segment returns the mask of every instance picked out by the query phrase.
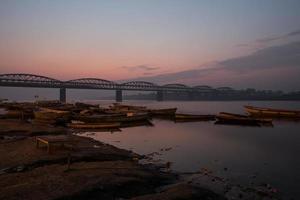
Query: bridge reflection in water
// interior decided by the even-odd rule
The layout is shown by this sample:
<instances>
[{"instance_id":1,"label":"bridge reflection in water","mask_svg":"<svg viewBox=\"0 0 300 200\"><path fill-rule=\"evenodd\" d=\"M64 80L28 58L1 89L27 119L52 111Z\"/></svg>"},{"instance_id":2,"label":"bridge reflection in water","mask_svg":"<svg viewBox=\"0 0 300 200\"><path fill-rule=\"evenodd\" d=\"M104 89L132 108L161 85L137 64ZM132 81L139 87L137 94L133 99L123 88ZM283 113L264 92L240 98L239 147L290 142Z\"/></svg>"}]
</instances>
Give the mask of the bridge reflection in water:
<instances>
[{"instance_id":1,"label":"bridge reflection in water","mask_svg":"<svg viewBox=\"0 0 300 200\"><path fill-rule=\"evenodd\" d=\"M102 79L94 78L85 78L77 79L66 81L62 81L44 76L29 74L0 74L0 86L17 87L25 87L48 88L60 88L60 101L66 102L66 89L88 89L111 90L116 90L116 101L122 101L122 90L137 91L152 91L156 92L156 101L163 101L163 97L165 92L178 92L187 93L190 100L193 100L194 95L201 93L203 94L210 93L216 90L208 86L200 86L190 87L183 84L174 84L158 85L153 83L142 81L134 81L123 83L118 83Z\"/></svg>"}]
</instances>

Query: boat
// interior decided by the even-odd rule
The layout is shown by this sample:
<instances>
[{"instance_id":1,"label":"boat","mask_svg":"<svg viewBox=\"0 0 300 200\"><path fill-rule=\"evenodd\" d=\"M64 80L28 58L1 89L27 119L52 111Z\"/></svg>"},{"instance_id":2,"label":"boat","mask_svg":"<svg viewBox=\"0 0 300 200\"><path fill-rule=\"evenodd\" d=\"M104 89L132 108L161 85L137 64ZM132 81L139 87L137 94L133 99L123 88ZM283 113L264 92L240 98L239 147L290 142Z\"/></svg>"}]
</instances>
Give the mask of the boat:
<instances>
[{"instance_id":1,"label":"boat","mask_svg":"<svg viewBox=\"0 0 300 200\"><path fill-rule=\"evenodd\" d=\"M252 116L259 117L263 117L280 118L300 118L300 110L287 110L281 109L265 108L250 106L247 105L243 107L245 108L247 113L248 113Z\"/></svg>"},{"instance_id":2,"label":"boat","mask_svg":"<svg viewBox=\"0 0 300 200\"><path fill-rule=\"evenodd\" d=\"M99 108L99 105L88 104L80 102L76 102L75 105L76 108L85 109L95 108Z\"/></svg>"},{"instance_id":3,"label":"boat","mask_svg":"<svg viewBox=\"0 0 300 200\"><path fill-rule=\"evenodd\" d=\"M77 110L76 114L77 113L79 113L81 115L85 115L100 114L106 114L106 112L107 114L106 109L94 108L88 108L90 109Z\"/></svg>"},{"instance_id":4,"label":"boat","mask_svg":"<svg viewBox=\"0 0 300 200\"><path fill-rule=\"evenodd\" d=\"M121 124L121 128L137 127L138 126L148 126L148 127L152 126L150 127L154 126L152 122L151 122L147 119L145 120L138 121L126 122L122 122Z\"/></svg>"},{"instance_id":5,"label":"boat","mask_svg":"<svg viewBox=\"0 0 300 200\"><path fill-rule=\"evenodd\" d=\"M33 118L33 112L26 110L6 110L2 115L3 118L10 119L23 119L21 120Z\"/></svg>"},{"instance_id":6,"label":"boat","mask_svg":"<svg viewBox=\"0 0 300 200\"><path fill-rule=\"evenodd\" d=\"M165 109L149 109L148 112L152 115L165 115L169 116L171 115L175 115L175 114L177 110L177 108L167 108Z\"/></svg>"},{"instance_id":7,"label":"boat","mask_svg":"<svg viewBox=\"0 0 300 200\"><path fill-rule=\"evenodd\" d=\"M35 104L42 107L46 107L51 106L51 107L55 106L59 106L63 104L58 100L37 100L36 99Z\"/></svg>"},{"instance_id":8,"label":"boat","mask_svg":"<svg viewBox=\"0 0 300 200\"><path fill-rule=\"evenodd\" d=\"M121 123L113 122L115 123L83 123L85 122L81 123L73 122L72 123L68 123L67 126L68 128L81 129L115 129L120 127Z\"/></svg>"},{"instance_id":9,"label":"boat","mask_svg":"<svg viewBox=\"0 0 300 200\"><path fill-rule=\"evenodd\" d=\"M175 116L175 122L183 122L187 121L185 122L192 121L206 121L215 120L215 115L202 115L188 114L184 114L176 113Z\"/></svg>"},{"instance_id":10,"label":"boat","mask_svg":"<svg viewBox=\"0 0 300 200\"><path fill-rule=\"evenodd\" d=\"M267 125L272 125L272 120L270 119L257 119L250 116L237 114L231 113L221 112L216 116L217 122L216 120L216 124L230 124L249 125L256 126Z\"/></svg>"},{"instance_id":11,"label":"boat","mask_svg":"<svg viewBox=\"0 0 300 200\"><path fill-rule=\"evenodd\" d=\"M48 120L62 119L66 120L69 119L70 115L70 113L69 111L65 111L57 110L46 108L40 108L39 110L34 112L34 115L35 119L40 119L45 120L50 119Z\"/></svg>"},{"instance_id":12,"label":"boat","mask_svg":"<svg viewBox=\"0 0 300 200\"><path fill-rule=\"evenodd\" d=\"M114 114L108 114L98 115L82 116L78 116L74 117L74 119L86 122L87 123L107 122L130 122L141 121L149 119L149 117L148 113L125 113L127 114L121 113L118 113Z\"/></svg>"},{"instance_id":13,"label":"boat","mask_svg":"<svg viewBox=\"0 0 300 200\"><path fill-rule=\"evenodd\" d=\"M133 110L144 111L148 108L145 106L140 106L126 105L118 103L113 103L113 105L109 107L114 110L120 110L124 111L125 110L130 110L128 111Z\"/></svg>"},{"instance_id":14,"label":"boat","mask_svg":"<svg viewBox=\"0 0 300 200\"><path fill-rule=\"evenodd\" d=\"M0 103L3 103L8 101L8 99L0 99Z\"/></svg>"}]
</instances>

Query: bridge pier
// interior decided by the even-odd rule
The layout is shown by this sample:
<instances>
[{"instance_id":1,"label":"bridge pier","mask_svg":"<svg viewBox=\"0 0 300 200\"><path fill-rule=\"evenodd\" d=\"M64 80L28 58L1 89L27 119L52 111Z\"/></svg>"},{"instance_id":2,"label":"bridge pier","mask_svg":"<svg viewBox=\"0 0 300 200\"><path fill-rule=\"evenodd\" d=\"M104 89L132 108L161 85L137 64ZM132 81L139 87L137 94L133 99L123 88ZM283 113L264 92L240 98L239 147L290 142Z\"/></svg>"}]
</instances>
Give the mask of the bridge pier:
<instances>
[{"instance_id":1,"label":"bridge pier","mask_svg":"<svg viewBox=\"0 0 300 200\"><path fill-rule=\"evenodd\" d=\"M116 90L116 102L122 102L122 90Z\"/></svg>"},{"instance_id":2,"label":"bridge pier","mask_svg":"<svg viewBox=\"0 0 300 200\"><path fill-rule=\"evenodd\" d=\"M159 90L158 92L157 90L156 99L158 101L163 101L163 91Z\"/></svg>"},{"instance_id":3,"label":"bridge pier","mask_svg":"<svg viewBox=\"0 0 300 200\"><path fill-rule=\"evenodd\" d=\"M60 101L64 103L66 102L66 88L60 88Z\"/></svg>"}]
</instances>

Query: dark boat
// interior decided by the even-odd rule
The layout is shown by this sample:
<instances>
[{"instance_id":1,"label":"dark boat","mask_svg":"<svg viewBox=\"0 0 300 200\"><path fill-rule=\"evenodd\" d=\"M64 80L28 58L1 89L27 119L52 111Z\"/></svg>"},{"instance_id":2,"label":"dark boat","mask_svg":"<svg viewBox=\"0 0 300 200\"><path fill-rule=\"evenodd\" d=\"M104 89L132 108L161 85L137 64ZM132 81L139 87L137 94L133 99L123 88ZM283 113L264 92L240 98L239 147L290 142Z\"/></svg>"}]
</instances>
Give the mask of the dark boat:
<instances>
[{"instance_id":1,"label":"dark boat","mask_svg":"<svg viewBox=\"0 0 300 200\"><path fill-rule=\"evenodd\" d=\"M272 125L272 120L268 119L258 119L250 117L251 116L236 114L232 113L220 112L216 117L217 121L216 124L229 124L248 125L255 126L268 125Z\"/></svg>"},{"instance_id":2,"label":"dark boat","mask_svg":"<svg viewBox=\"0 0 300 200\"><path fill-rule=\"evenodd\" d=\"M33 118L33 112L30 110L9 110L5 111L2 115L2 118L13 119L28 119Z\"/></svg>"},{"instance_id":3,"label":"dark boat","mask_svg":"<svg viewBox=\"0 0 300 200\"><path fill-rule=\"evenodd\" d=\"M299 118L300 120L300 111L298 110L289 110L279 109L265 108L250 106L244 106L244 107L248 113L252 116L257 117L263 117L280 118Z\"/></svg>"},{"instance_id":4,"label":"dark boat","mask_svg":"<svg viewBox=\"0 0 300 200\"><path fill-rule=\"evenodd\" d=\"M124 113L118 114L109 114L99 115L81 116L75 116L74 118L75 120L79 120L88 123L107 122L132 122L146 120L149 118L148 113L132 113L122 114Z\"/></svg>"},{"instance_id":5,"label":"dark boat","mask_svg":"<svg viewBox=\"0 0 300 200\"><path fill-rule=\"evenodd\" d=\"M154 126L152 122L147 119L147 120L136 121L132 122L122 122L121 124L121 128L137 127L138 126L146 126L150 127Z\"/></svg>"},{"instance_id":6,"label":"dark boat","mask_svg":"<svg viewBox=\"0 0 300 200\"><path fill-rule=\"evenodd\" d=\"M171 116L175 115L177 108L168 108L164 109L149 109L148 112L152 115L165 115L170 116L171 114Z\"/></svg>"},{"instance_id":7,"label":"dark boat","mask_svg":"<svg viewBox=\"0 0 300 200\"><path fill-rule=\"evenodd\" d=\"M34 117L33 109L34 111L35 107L32 103L23 102L25 103L20 103L12 102L14 103L8 102L7 103L3 103L2 106L0 106L1 109L3 109L2 114L2 118L13 119L20 119L24 120L31 119Z\"/></svg>"},{"instance_id":8,"label":"dark boat","mask_svg":"<svg viewBox=\"0 0 300 200\"><path fill-rule=\"evenodd\" d=\"M131 111L131 110L138 111L144 111L148 108L144 106L140 106L126 105L117 103L113 103L113 104L114 105L109 107L114 110Z\"/></svg>"},{"instance_id":9,"label":"dark boat","mask_svg":"<svg viewBox=\"0 0 300 200\"><path fill-rule=\"evenodd\" d=\"M85 109L95 108L99 108L99 105L88 104L80 102L76 102L75 105L76 108Z\"/></svg>"},{"instance_id":10,"label":"dark boat","mask_svg":"<svg viewBox=\"0 0 300 200\"><path fill-rule=\"evenodd\" d=\"M40 108L39 110L34 112L34 115L35 119L40 120L38 119L45 120L50 120L63 119L68 120L70 116L71 115L69 111L65 111L57 110L46 108Z\"/></svg>"},{"instance_id":11,"label":"dark boat","mask_svg":"<svg viewBox=\"0 0 300 200\"><path fill-rule=\"evenodd\" d=\"M92 123L76 122L71 122L73 123L68 123L67 126L68 128L81 129L108 129L119 128L121 125L121 123L114 122L112 123Z\"/></svg>"},{"instance_id":12,"label":"dark boat","mask_svg":"<svg viewBox=\"0 0 300 200\"><path fill-rule=\"evenodd\" d=\"M199 121L208 121L215 120L215 115L202 115L186 114L180 114L176 113L175 116L175 122L182 122Z\"/></svg>"}]
</instances>

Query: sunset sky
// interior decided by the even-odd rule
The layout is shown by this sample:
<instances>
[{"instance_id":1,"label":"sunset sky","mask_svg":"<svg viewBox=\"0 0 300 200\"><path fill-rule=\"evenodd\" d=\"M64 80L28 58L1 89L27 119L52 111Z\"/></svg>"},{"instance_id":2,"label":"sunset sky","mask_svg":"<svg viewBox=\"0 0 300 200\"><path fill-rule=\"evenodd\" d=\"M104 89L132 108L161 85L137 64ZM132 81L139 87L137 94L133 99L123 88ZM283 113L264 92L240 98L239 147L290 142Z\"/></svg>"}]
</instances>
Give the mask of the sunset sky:
<instances>
[{"instance_id":1,"label":"sunset sky","mask_svg":"<svg viewBox=\"0 0 300 200\"><path fill-rule=\"evenodd\" d=\"M98 0L48 0L0 0L0 73L30 73L44 75L59 79L66 80L84 77L96 77L111 80L122 80L139 78L157 82L181 82L193 85L201 84L216 85L224 85L240 87L265 87L269 89L287 89L300 90L300 16L300 0L253 0L249 1L227 0L111 0L104 1ZM274 77L283 77L283 85L274 80ZM260 85L257 80L261 81Z\"/></svg>"}]
</instances>

